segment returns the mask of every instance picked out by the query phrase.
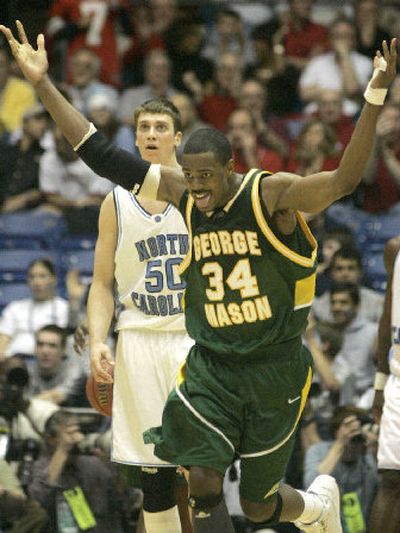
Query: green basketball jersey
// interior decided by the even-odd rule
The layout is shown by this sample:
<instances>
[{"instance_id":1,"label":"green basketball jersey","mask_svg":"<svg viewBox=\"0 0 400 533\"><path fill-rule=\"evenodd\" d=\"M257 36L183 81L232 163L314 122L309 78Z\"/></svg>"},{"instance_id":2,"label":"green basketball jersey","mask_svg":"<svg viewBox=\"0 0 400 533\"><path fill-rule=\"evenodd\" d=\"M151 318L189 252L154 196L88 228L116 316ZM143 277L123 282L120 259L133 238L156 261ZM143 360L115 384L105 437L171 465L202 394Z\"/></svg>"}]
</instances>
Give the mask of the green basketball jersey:
<instances>
[{"instance_id":1,"label":"green basketball jersey","mask_svg":"<svg viewBox=\"0 0 400 533\"><path fill-rule=\"evenodd\" d=\"M215 216L203 213L197 209L190 195L185 194L179 206L188 227L190 242L189 252L181 264L180 272L187 285L184 300L187 331L196 342L212 352L234 359L247 359L265 357L281 350L286 342L288 346L300 346L301 335L306 326L308 313L314 297L317 244L300 213L296 213L297 223L294 233L288 237L277 236L271 229L271 224L259 192L261 178L268 179L268 173L253 169L245 177L235 197Z\"/></svg>"}]
</instances>

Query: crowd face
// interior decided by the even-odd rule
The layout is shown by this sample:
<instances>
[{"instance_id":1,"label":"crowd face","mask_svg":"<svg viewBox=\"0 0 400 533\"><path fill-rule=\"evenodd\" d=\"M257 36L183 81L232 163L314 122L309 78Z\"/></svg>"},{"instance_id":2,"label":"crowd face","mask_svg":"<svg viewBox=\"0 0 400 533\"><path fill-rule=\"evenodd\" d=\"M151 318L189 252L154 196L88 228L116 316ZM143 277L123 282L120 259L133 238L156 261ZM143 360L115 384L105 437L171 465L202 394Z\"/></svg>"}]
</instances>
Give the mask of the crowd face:
<instances>
[{"instance_id":1,"label":"crowd face","mask_svg":"<svg viewBox=\"0 0 400 533\"><path fill-rule=\"evenodd\" d=\"M254 136L254 131L253 122L251 116L249 112L245 110L237 110L231 113L229 118L228 129L228 133L227 135L231 143L234 148L238 148L241 146L242 142L244 136Z\"/></svg>"},{"instance_id":2,"label":"crowd face","mask_svg":"<svg viewBox=\"0 0 400 533\"><path fill-rule=\"evenodd\" d=\"M170 63L168 58L164 52L159 51L155 50L154 52L150 53L148 58L145 64L145 70L144 74L146 83L152 87L156 89L163 89L167 87L169 83L170 73Z\"/></svg>"},{"instance_id":3,"label":"crowd face","mask_svg":"<svg viewBox=\"0 0 400 533\"><path fill-rule=\"evenodd\" d=\"M354 49L355 43L355 30L351 23L344 21L340 21L335 24L332 28L330 35L331 42L332 44L332 48L335 49L340 46L344 46L349 51Z\"/></svg>"},{"instance_id":4,"label":"crowd face","mask_svg":"<svg viewBox=\"0 0 400 533\"><path fill-rule=\"evenodd\" d=\"M39 114L24 120L23 127L24 133L34 140L40 140L46 131L48 126L48 121L45 114Z\"/></svg>"},{"instance_id":5,"label":"crowd face","mask_svg":"<svg viewBox=\"0 0 400 533\"><path fill-rule=\"evenodd\" d=\"M181 132L175 132L172 117L166 114L161 114L142 112L137 119L136 136L136 144L143 159L152 163L157 163L166 164L171 163L172 158L175 158L175 151L181 140Z\"/></svg>"},{"instance_id":6,"label":"crowd face","mask_svg":"<svg viewBox=\"0 0 400 533\"><path fill-rule=\"evenodd\" d=\"M88 50L81 50L73 56L71 63L71 73L73 84L79 87L86 87L89 83L97 78L100 68L100 60L95 54Z\"/></svg>"},{"instance_id":7,"label":"crowd face","mask_svg":"<svg viewBox=\"0 0 400 533\"><path fill-rule=\"evenodd\" d=\"M194 200L196 207L203 212L209 212L223 206L230 200L234 193L233 184L233 161L230 160L224 165L220 163L213 152L206 152L197 154L183 154L182 163L182 167L187 183L188 189Z\"/></svg>"},{"instance_id":8,"label":"crowd face","mask_svg":"<svg viewBox=\"0 0 400 533\"><path fill-rule=\"evenodd\" d=\"M336 257L333 262L331 266L331 277L335 283L349 283L358 284L360 280L362 273L357 261L355 259L351 259Z\"/></svg>"},{"instance_id":9,"label":"crowd face","mask_svg":"<svg viewBox=\"0 0 400 533\"><path fill-rule=\"evenodd\" d=\"M252 80L243 83L240 98L240 103L242 107L248 110L253 113L261 116L264 112L265 108L265 91L262 85L256 81Z\"/></svg>"},{"instance_id":10,"label":"crowd face","mask_svg":"<svg viewBox=\"0 0 400 533\"><path fill-rule=\"evenodd\" d=\"M46 301L51 299L54 297L56 284L56 278L46 267L46 266L40 263L36 263L28 270L27 281L32 293L33 300L38 301Z\"/></svg>"},{"instance_id":11,"label":"crowd face","mask_svg":"<svg viewBox=\"0 0 400 533\"><path fill-rule=\"evenodd\" d=\"M58 333L49 331L41 331L37 334L36 347L36 356L39 370L42 375L52 375L59 369L64 355L64 350L63 341L61 337Z\"/></svg>"},{"instance_id":12,"label":"crowd face","mask_svg":"<svg viewBox=\"0 0 400 533\"><path fill-rule=\"evenodd\" d=\"M225 53L221 55L216 67L216 72L215 77L218 85L221 89L225 90L229 93L231 92L232 88L237 86L241 78L241 63L240 58L236 55L232 53Z\"/></svg>"},{"instance_id":13,"label":"crowd face","mask_svg":"<svg viewBox=\"0 0 400 533\"><path fill-rule=\"evenodd\" d=\"M334 124L338 121L341 116L342 112L342 100L341 95L339 91L331 90L328 89L321 92L318 101L318 107L320 119L329 124Z\"/></svg>"},{"instance_id":14,"label":"crowd face","mask_svg":"<svg viewBox=\"0 0 400 533\"><path fill-rule=\"evenodd\" d=\"M183 130L189 127L196 119L196 112L190 97L182 93L178 93L171 97L171 102L175 105L179 112L181 120Z\"/></svg>"},{"instance_id":15,"label":"crowd face","mask_svg":"<svg viewBox=\"0 0 400 533\"><path fill-rule=\"evenodd\" d=\"M313 1L311 0L291 0L290 4L291 10L292 15L302 20L307 20L310 18Z\"/></svg>"},{"instance_id":16,"label":"crowd face","mask_svg":"<svg viewBox=\"0 0 400 533\"><path fill-rule=\"evenodd\" d=\"M357 313L358 306L353 302L351 295L347 292L338 292L331 295L330 305L331 307L331 313L333 318L333 322L336 326L343 327L347 326L355 317Z\"/></svg>"}]
</instances>

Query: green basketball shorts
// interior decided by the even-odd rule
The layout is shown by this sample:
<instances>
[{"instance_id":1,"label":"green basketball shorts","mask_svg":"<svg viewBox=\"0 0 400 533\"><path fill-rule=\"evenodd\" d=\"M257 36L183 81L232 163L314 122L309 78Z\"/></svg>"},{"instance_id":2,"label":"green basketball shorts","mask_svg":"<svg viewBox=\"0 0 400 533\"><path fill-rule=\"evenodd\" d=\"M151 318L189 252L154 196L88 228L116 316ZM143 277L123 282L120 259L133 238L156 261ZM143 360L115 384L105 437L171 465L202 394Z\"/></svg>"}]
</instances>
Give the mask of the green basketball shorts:
<instances>
[{"instance_id":1,"label":"green basketball shorts","mask_svg":"<svg viewBox=\"0 0 400 533\"><path fill-rule=\"evenodd\" d=\"M191 350L186 361L180 370L176 387L170 394L163 412L162 426L144 432L144 442L155 444L155 455L166 461L188 467L199 466L211 468L223 474L237 456L241 458L241 496L256 503L264 501L276 492L283 477L292 451L297 425L305 405L312 378L312 358L307 349L302 347L293 353L284 352L269 358L267 352L264 361L246 363L230 362L195 345Z\"/></svg>"}]
</instances>

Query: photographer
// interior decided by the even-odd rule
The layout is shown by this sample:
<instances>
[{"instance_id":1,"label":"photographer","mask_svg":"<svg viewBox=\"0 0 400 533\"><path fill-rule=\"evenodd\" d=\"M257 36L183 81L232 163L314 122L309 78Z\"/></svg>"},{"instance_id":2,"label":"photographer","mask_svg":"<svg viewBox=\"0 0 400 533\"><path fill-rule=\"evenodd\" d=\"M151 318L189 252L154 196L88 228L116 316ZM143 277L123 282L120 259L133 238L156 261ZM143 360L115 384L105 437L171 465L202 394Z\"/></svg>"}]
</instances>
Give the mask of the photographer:
<instances>
[{"instance_id":1,"label":"photographer","mask_svg":"<svg viewBox=\"0 0 400 533\"><path fill-rule=\"evenodd\" d=\"M95 456L81 454L80 445L84 441L84 436L81 432L75 415L63 411L59 411L50 417L46 424L44 433L46 448L33 466L32 481L28 489L30 495L39 501L49 514L51 526L50 531L64 531L63 526L71 532L89 529L93 533L108 533L118 529L119 521L118 512L121 508L121 502L117 501L118 493L116 486L114 472L101 460Z\"/></svg>"},{"instance_id":2,"label":"photographer","mask_svg":"<svg viewBox=\"0 0 400 533\"><path fill-rule=\"evenodd\" d=\"M37 441L41 441L44 428L46 421L59 408L55 404L41 399L29 398L26 393L29 383L29 376L25 362L22 357L15 355L5 360L0 367L0 416L6 420L10 430L10 434L15 441L30 439Z\"/></svg>"},{"instance_id":3,"label":"photographer","mask_svg":"<svg viewBox=\"0 0 400 533\"><path fill-rule=\"evenodd\" d=\"M350 405L336 408L331 420L332 440L320 442L311 446L306 453L304 463L304 483L307 487L319 474L329 474L336 478L341 494L342 502L342 521L345 531L351 531L355 533L365 533L367 529L367 519L377 486L377 473L376 456L377 436L376 427L366 411Z\"/></svg>"},{"instance_id":4,"label":"photographer","mask_svg":"<svg viewBox=\"0 0 400 533\"><path fill-rule=\"evenodd\" d=\"M12 468L4 459L0 459L0 531L4 530L10 533L38 533L43 531L48 521L47 515L37 502L27 497L23 491L21 486Z\"/></svg>"}]
</instances>

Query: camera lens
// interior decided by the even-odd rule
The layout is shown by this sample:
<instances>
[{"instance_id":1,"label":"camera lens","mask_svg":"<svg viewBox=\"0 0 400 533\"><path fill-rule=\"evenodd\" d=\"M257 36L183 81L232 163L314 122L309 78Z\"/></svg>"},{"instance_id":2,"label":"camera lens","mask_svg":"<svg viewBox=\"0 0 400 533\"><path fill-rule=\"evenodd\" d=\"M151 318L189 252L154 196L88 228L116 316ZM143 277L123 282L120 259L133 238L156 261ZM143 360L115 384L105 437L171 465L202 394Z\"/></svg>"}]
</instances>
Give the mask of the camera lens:
<instances>
[{"instance_id":1,"label":"camera lens","mask_svg":"<svg viewBox=\"0 0 400 533\"><path fill-rule=\"evenodd\" d=\"M13 385L19 387L25 387L28 383L29 379L29 375L27 370L24 368L20 367L16 367L10 369L7 374L7 381L9 385Z\"/></svg>"}]
</instances>

